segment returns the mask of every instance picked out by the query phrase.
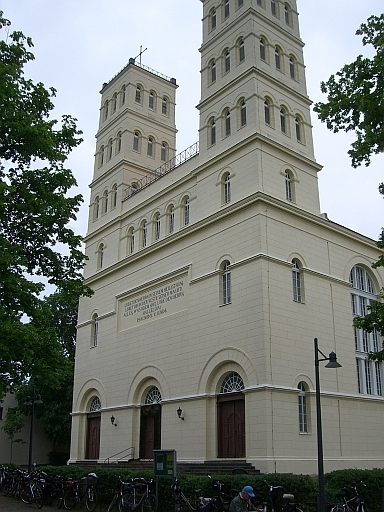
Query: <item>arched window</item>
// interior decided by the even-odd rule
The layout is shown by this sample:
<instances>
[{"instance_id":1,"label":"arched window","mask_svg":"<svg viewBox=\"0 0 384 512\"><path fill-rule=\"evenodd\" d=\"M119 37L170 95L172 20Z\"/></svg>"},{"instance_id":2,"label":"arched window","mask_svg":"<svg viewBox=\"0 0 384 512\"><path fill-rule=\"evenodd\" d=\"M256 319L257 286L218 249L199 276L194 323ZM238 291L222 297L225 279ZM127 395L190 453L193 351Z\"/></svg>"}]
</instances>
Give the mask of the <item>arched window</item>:
<instances>
[{"instance_id":1,"label":"arched window","mask_svg":"<svg viewBox=\"0 0 384 512\"><path fill-rule=\"evenodd\" d=\"M224 261L221 267L222 289L222 305L226 305L231 303L231 281L230 262L228 261Z\"/></svg>"},{"instance_id":2,"label":"arched window","mask_svg":"<svg viewBox=\"0 0 384 512\"><path fill-rule=\"evenodd\" d=\"M216 80L216 64L215 60L212 60L210 66L210 79L211 83L214 83Z\"/></svg>"},{"instance_id":3,"label":"arched window","mask_svg":"<svg viewBox=\"0 0 384 512\"><path fill-rule=\"evenodd\" d=\"M229 16L230 11L229 8L229 0L225 0L224 5L224 18L228 18Z\"/></svg>"},{"instance_id":4,"label":"arched window","mask_svg":"<svg viewBox=\"0 0 384 512\"><path fill-rule=\"evenodd\" d=\"M371 352L377 352L382 348L379 342L379 335L375 330L371 333L364 330L354 327L354 334L358 392L362 394L383 396L382 380L383 378L383 363L376 361L368 361L368 355ZM374 284L369 272L360 266L356 266L351 269L349 281L352 287L351 293L352 315L354 319L356 316L363 317L370 311L369 308L372 302L377 300L376 292Z\"/></svg>"},{"instance_id":5,"label":"arched window","mask_svg":"<svg viewBox=\"0 0 384 512\"><path fill-rule=\"evenodd\" d=\"M142 100L142 89L140 85L137 85L135 93L135 102L141 104Z\"/></svg>"},{"instance_id":6,"label":"arched window","mask_svg":"<svg viewBox=\"0 0 384 512\"><path fill-rule=\"evenodd\" d=\"M258 6L262 6L262 0L257 0L257 4Z\"/></svg>"},{"instance_id":7,"label":"arched window","mask_svg":"<svg viewBox=\"0 0 384 512\"><path fill-rule=\"evenodd\" d=\"M108 192L106 189L103 194L103 214L107 213L108 211Z\"/></svg>"},{"instance_id":8,"label":"arched window","mask_svg":"<svg viewBox=\"0 0 384 512\"><path fill-rule=\"evenodd\" d=\"M295 126L296 138L298 142L302 142L303 137L302 136L302 122L300 117L296 115L295 120Z\"/></svg>"},{"instance_id":9,"label":"arched window","mask_svg":"<svg viewBox=\"0 0 384 512\"><path fill-rule=\"evenodd\" d=\"M213 118L210 122L210 144L211 146L215 144L216 144L216 124L214 119Z\"/></svg>"},{"instance_id":10,"label":"arched window","mask_svg":"<svg viewBox=\"0 0 384 512\"><path fill-rule=\"evenodd\" d=\"M117 93L114 93L112 100L112 111L113 113L116 112L117 106Z\"/></svg>"},{"instance_id":11,"label":"arched window","mask_svg":"<svg viewBox=\"0 0 384 512\"><path fill-rule=\"evenodd\" d=\"M245 387L244 384L243 380L240 375L236 372L231 372L225 376L221 385L220 392L222 394L224 393L239 392L243 391Z\"/></svg>"},{"instance_id":12,"label":"arched window","mask_svg":"<svg viewBox=\"0 0 384 512\"><path fill-rule=\"evenodd\" d=\"M245 41L241 40L239 42L239 61L240 63L244 61L245 59L245 47L244 42Z\"/></svg>"},{"instance_id":13,"label":"arched window","mask_svg":"<svg viewBox=\"0 0 384 512\"><path fill-rule=\"evenodd\" d=\"M130 254L134 253L135 247L135 234L133 226L129 231L128 234L128 250L129 254Z\"/></svg>"},{"instance_id":14,"label":"arched window","mask_svg":"<svg viewBox=\"0 0 384 512\"><path fill-rule=\"evenodd\" d=\"M112 157L113 151L113 143L112 139L109 139L107 149L107 158L108 162Z\"/></svg>"},{"instance_id":15,"label":"arched window","mask_svg":"<svg viewBox=\"0 0 384 512\"><path fill-rule=\"evenodd\" d=\"M97 412L101 410L101 403L99 398L98 397L94 397L91 403L89 408L89 412Z\"/></svg>"},{"instance_id":16,"label":"arched window","mask_svg":"<svg viewBox=\"0 0 384 512\"><path fill-rule=\"evenodd\" d=\"M275 0L271 0L271 11L274 16L277 16L277 8Z\"/></svg>"},{"instance_id":17,"label":"arched window","mask_svg":"<svg viewBox=\"0 0 384 512\"><path fill-rule=\"evenodd\" d=\"M281 52L279 48L277 47L275 47L275 63L276 69L281 71Z\"/></svg>"},{"instance_id":18,"label":"arched window","mask_svg":"<svg viewBox=\"0 0 384 512\"><path fill-rule=\"evenodd\" d=\"M149 101L148 105L149 109L154 110L154 102L155 104L154 97L155 99L154 94L155 93L151 92L149 94L149 98L148 102Z\"/></svg>"},{"instance_id":19,"label":"arched window","mask_svg":"<svg viewBox=\"0 0 384 512\"><path fill-rule=\"evenodd\" d=\"M299 433L308 433L309 429L308 420L308 410L307 387L304 382L300 382L298 385L299 394L298 392L298 404L299 426Z\"/></svg>"},{"instance_id":20,"label":"arched window","mask_svg":"<svg viewBox=\"0 0 384 512\"><path fill-rule=\"evenodd\" d=\"M109 107L109 103L107 99L104 104L103 116L104 122L108 117Z\"/></svg>"},{"instance_id":21,"label":"arched window","mask_svg":"<svg viewBox=\"0 0 384 512\"><path fill-rule=\"evenodd\" d=\"M101 167L104 163L104 153L105 149L103 145L100 147L99 154L99 167Z\"/></svg>"},{"instance_id":22,"label":"arched window","mask_svg":"<svg viewBox=\"0 0 384 512\"><path fill-rule=\"evenodd\" d=\"M161 222L160 217L160 213L156 213L155 217L154 218L154 238L155 240L159 240L160 238Z\"/></svg>"},{"instance_id":23,"label":"arched window","mask_svg":"<svg viewBox=\"0 0 384 512\"><path fill-rule=\"evenodd\" d=\"M292 177L289 171L287 169L285 172L285 190L286 200L291 201L293 201L293 182Z\"/></svg>"},{"instance_id":24,"label":"arched window","mask_svg":"<svg viewBox=\"0 0 384 512\"><path fill-rule=\"evenodd\" d=\"M93 217L95 221L96 220L99 218L100 208L100 201L99 196L96 196L95 200L94 201L94 213Z\"/></svg>"},{"instance_id":25,"label":"arched window","mask_svg":"<svg viewBox=\"0 0 384 512\"><path fill-rule=\"evenodd\" d=\"M122 133L120 132L119 131L116 137L116 154L120 152L122 147Z\"/></svg>"},{"instance_id":26,"label":"arched window","mask_svg":"<svg viewBox=\"0 0 384 512\"><path fill-rule=\"evenodd\" d=\"M183 216L184 226L185 226L189 225L190 221L190 205L189 198L185 198L183 205L184 214Z\"/></svg>"},{"instance_id":27,"label":"arched window","mask_svg":"<svg viewBox=\"0 0 384 512\"><path fill-rule=\"evenodd\" d=\"M216 28L217 20L217 16L216 11L214 8L211 13L210 22L211 20L211 30L214 30Z\"/></svg>"},{"instance_id":28,"label":"arched window","mask_svg":"<svg viewBox=\"0 0 384 512\"><path fill-rule=\"evenodd\" d=\"M296 302L302 302L302 280L301 271L300 267L301 267L300 263L298 260L294 259L293 261L292 259L292 271L293 293L293 300Z\"/></svg>"},{"instance_id":29,"label":"arched window","mask_svg":"<svg viewBox=\"0 0 384 512\"><path fill-rule=\"evenodd\" d=\"M133 150L135 151L139 151L139 149L140 135L138 131L134 132L133 143Z\"/></svg>"},{"instance_id":30,"label":"arched window","mask_svg":"<svg viewBox=\"0 0 384 512\"><path fill-rule=\"evenodd\" d=\"M246 109L246 104L244 100L243 100L240 105L240 125L241 127L245 126L247 122Z\"/></svg>"},{"instance_id":31,"label":"arched window","mask_svg":"<svg viewBox=\"0 0 384 512\"><path fill-rule=\"evenodd\" d=\"M231 180L230 175L231 174L227 173L223 176L223 186L222 191L223 189L222 199L222 203L226 204L231 202Z\"/></svg>"},{"instance_id":32,"label":"arched window","mask_svg":"<svg viewBox=\"0 0 384 512\"><path fill-rule=\"evenodd\" d=\"M161 394L159 390L155 385L148 390L145 400L145 404L147 405L156 404L160 404L162 399Z\"/></svg>"},{"instance_id":33,"label":"arched window","mask_svg":"<svg viewBox=\"0 0 384 512\"><path fill-rule=\"evenodd\" d=\"M230 51L228 50L227 49L224 55L224 72L227 73L230 71Z\"/></svg>"},{"instance_id":34,"label":"arched window","mask_svg":"<svg viewBox=\"0 0 384 512\"><path fill-rule=\"evenodd\" d=\"M104 249L104 245L102 242L99 246L98 250L97 259L97 267L98 269L102 269L103 267Z\"/></svg>"},{"instance_id":35,"label":"arched window","mask_svg":"<svg viewBox=\"0 0 384 512\"><path fill-rule=\"evenodd\" d=\"M147 245L147 222L145 221L144 220L141 226L142 235L141 242L142 248L145 248Z\"/></svg>"},{"instance_id":36,"label":"arched window","mask_svg":"<svg viewBox=\"0 0 384 512\"><path fill-rule=\"evenodd\" d=\"M148 138L147 147L147 156L153 157L153 138L151 137Z\"/></svg>"},{"instance_id":37,"label":"arched window","mask_svg":"<svg viewBox=\"0 0 384 512\"><path fill-rule=\"evenodd\" d=\"M111 195L111 207L112 209L116 208L117 204L117 186L115 183L112 188Z\"/></svg>"},{"instance_id":38,"label":"arched window","mask_svg":"<svg viewBox=\"0 0 384 512\"><path fill-rule=\"evenodd\" d=\"M228 136L231 134L231 115L229 110L227 110L225 114L225 135Z\"/></svg>"},{"instance_id":39,"label":"arched window","mask_svg":"<svg viewBox=\"0 0 384 512\"><path fill-rule=\"evenodd\" d=\"M281 106L280 113L280 128L282 133L287 134L287 125L286 112L284 108L282 107Z\"/></svg>"},{"instance_id":40,"label":"arched window","mask_svg":"<svg viewBox=\"0 0 384 512\"><path fill-rule=\"evenodd\" d=\"M124 105L125 101L126 93L126 87L127 86L123 85L120 91L120 106Z\"/></svg>"},{"instance_id":41,"label":"arched window","mask_svg":"<svg viewBox=\"0 0 384 512\"><path fill-rule=\"evenodd\" d=\"M292 22L291 16L291 12L289 7L286 3L284 6L284 17L286 25L291 26Z\"/></svg>"},{"instance_id":42,"label":"arched window","mask_svg":"<svg viewBox=\"0 0 384 512\"><path fill-rule=\"evenodd\" d=\"M289 59L289 65L290 75L291 79L296 80L296 62L294 57L292 56L290 56Z\"/></svg>"},{"instance_id":43,"label":"arched window","mask_svg":"<svg viewBox=\"0 0 384 512\"><path fill-rule=\"evenodd\" d=\"M98 343L99 324L98 317L97 313L95 313L92 318L92 326L91 343L91 347L97 347Z\"/></svg>"},{"instance_id":44,"label":"arched window","mask_svg":"<svg viewBox=\"0 0 384 512\"><path fill-rule=\"evenodd\" d=\"M167 144L164 141L161 146L161 161L164 162L167 160L168 148Z\"/></svg>"},{"instance_id":45,"label":"arched window","mask_svg":"<svg viewBox=\"0 0 384 512\"><path fill-rule=\"evenodd\" d=\"M266 60L266 51L265 42L264 38L261 37L259 41L259 47L260 59L264 61Z\"/></svg>"},{"instance_id":46,"label":"arched window","mask_svg":"<svg viewBox=\"0 0 384 512\"><path fill-rule=\"evenodd\" d=\"M271 125L271 108L270 101L267 99L265 99L264 104L264 114L265 124L270 125Z\"/></svg>"},{"instance_id":47,"label":"arched window","mask_svg":"<svg viewBox=\"0 0 384 512\"><path fill-rule=\"evenodd\" d=\"M174 206L171 206L168 211L168 230L169 234L172 234L174 232L175 222L175 215Z\"/></svg>"},{"instance_id":48,"label":"arched window","mask_svg":"<svg viewBox=\"0 0 384 512\"><path fill-rule=\"evenodd\" d=\"M164 115L168 115L168 99L165 97L163 97L162 100L162 114Z\"/></svg>"},{"instance_id":49,"label":"arched window","mask_svg":"<svg viewBox=\"0 0 384 512\"><path fill-rule=\"evenodd\" d=\"M238 0L238 8L242 7L243 5L243 0Z\"/></svg>"}]
</instances>

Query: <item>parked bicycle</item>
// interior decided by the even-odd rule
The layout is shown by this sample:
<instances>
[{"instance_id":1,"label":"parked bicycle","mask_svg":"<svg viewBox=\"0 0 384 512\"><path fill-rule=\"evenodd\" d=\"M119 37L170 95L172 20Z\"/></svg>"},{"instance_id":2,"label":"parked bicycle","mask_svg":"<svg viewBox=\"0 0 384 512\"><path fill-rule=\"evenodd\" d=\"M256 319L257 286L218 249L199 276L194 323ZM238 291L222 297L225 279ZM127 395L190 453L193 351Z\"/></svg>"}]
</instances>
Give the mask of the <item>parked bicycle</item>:
<instances>
[{"instance_id":1,"label":"parked bicycle","mask_svg":"<svg viewBox=\"0 0 384 512\"><path fill-rule=\"evenodd\" d=\"M364 502L364 500L359 491L360 487L367 487L362 481L358 483L353 483L352 486L347 487L343 487L340 493L337 494L337 497L342 499L342 501L333 505L330 512L367 512L367 508Z\"/></svg>"},{"instance_id":2,"label":"parked bicycle","mask_svg":"<svg viewBox=\"0 0 384 512\"><path fill-rule=\"evenodd\" d=\"M201 496L201 489L194 490L194 493L198 502L197 507L191 504L187 497L185 495L181 487L178 479L175 479L174 483L172 484L171 488L175 495L175 512L182 512L187 510L191 511L210 512L213 506L212 498L205 498Z\"/></svg>"},{"instance_id":3,"label":"parked bicycle","mask_svg":"<svg viewBox=\"0 0 384 512\"><path fill-rule=\"evenodd\" d=\"M215 510L224 511L228 511L231 502L234 497L228 493L226 484L219 480L213 479L209 474L208 477L212 482L212 488L217 494L212 497L212 505ZM235 490L232 490L235 495L239 492Z\"/></svg>"},{"instance_id":4,"label":"parked bicycle","mask_svg":"<svg viewBox=\"0 0 384 512\"><path fill-rule=\"evenodd\" d=\"M95 473L89 473L86 477L82 477L80 481L74 480L68 480L67 485L67 489L64 494L63 502L65 510L72 510L76 505L85 503L86 508L89 512L93 512L96 508L98 503L98 495L96 489L98 478Z\"/></svg>"},{"instance_id":5,"label":"parked bicycle","mask_svg":"<svg viewBox=\"0 0 384 512\"><path fill-rule=\"evenodd\" d=\"M142 512L155 512L157 509L157 499L155 494L152 489L153 484L153 480L148 481L143 478L135 478L126 484L126 488L121 497L119 507L119 511L135 510L140 507Z\"/></svg>"},{"instance_id":6,"label":"parked bicycle","mask_svg":"<svg viewBox=\"0 0 384 512\"><path fill-rule=\"evenodd\" d=\"M23 476L20 492L20 497L23 502L27 504L35 503L38 508L41 509L43 505L43 497L45 481L46 474L41 471L32 471L31 473Z\"/></svg>"},{"instance_id":7,"label":"parked bicycle","mask_svg":"<svg viewBox=\"0 0 384 512\"><path fill-rule=\"evenodd\" d=\"M118 507L119 511L124 510L123 503L122 505L124 495L124 500L127 500L127 506L129 501L128 499L128 495L133 493L133 486L132 479L128 482L123 482L119 476L119 484L116 490L116 492L106 512L110 512L116 507Z\"/></svg>"},{"instance_id":8,"label":"parked bicycle","mask_svg":"<svg viewBox=\"0 0 384 512\"><path fill-rule=\"evenodd\" d=\"M44 491L44 503L48 505L52 505L56 500L58 509L62 508L66 483L67 479L61 476L57 475L53 477L47 477L45 486Z\"/></svg>"},{"instance_id":9,"label":"parked bicycle","mask_svg":"<svg viewBox=\"0 0 384 512\"><path fill-rule=\"evenodd\" d=\"M20 492L23 481L23 479L28 474L24 471L19 469L10 470L6 473L5 477L5 481L3 484L2 492L3 496L13 496L17 498L20 497Z\"/></svg>"},{"instance_id":10,"label":"parked bicycle","mask_svg":"<svg viewBox=\"0 0 384 512\"><path fill-rule=\"evenodd\" d=\"M284 490L282 486L273 486L264 481L268 485L269 489L267 499L263 507L263 512L275 512L276 504L277 499L280 493ZM302 512L302 511L298 503L294 501L294 495L283 493L282 498L285 502L282 508L282 512Z\"/></svg>"}]
</instances>

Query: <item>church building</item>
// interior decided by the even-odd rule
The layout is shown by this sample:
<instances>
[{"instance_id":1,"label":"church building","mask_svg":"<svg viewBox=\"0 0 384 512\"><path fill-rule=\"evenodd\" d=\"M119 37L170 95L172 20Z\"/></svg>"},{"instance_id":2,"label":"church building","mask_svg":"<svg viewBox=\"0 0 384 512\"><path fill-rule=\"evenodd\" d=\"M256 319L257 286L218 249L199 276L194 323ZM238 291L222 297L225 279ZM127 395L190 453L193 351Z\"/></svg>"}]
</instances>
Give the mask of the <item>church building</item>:
<instances>
[{"instance_id":1,"label":"church building","mask_svg":"<svg viewBox=\"0 0 384 512\"><path fill-rule=\"evenodd\" d=\"M102 88L86 242L85 282L95 291L93 297L80 299L78 322L70 463L88 460L153 459L153 449L175 449L178 461L199 462L222 460L247 461L262 472L317 473L314 337L324 355L335 351L340 368L328 369L320 362L321 395L325 472L346 467L367 468L384 467L384 431L383 364L367 360L368 352L382 348L380 336L352 328L354 315L364 315L371 300L375 300L384 283L384 269L371 269L381 253L372 239L333 222L320 211L318 176L321 165L315 161L303 54L296 0L202 0L202 19L200 124L197 143L181 151L176 149L175 100L178 81L132 60Z\"/></svg>"}]
</instances>

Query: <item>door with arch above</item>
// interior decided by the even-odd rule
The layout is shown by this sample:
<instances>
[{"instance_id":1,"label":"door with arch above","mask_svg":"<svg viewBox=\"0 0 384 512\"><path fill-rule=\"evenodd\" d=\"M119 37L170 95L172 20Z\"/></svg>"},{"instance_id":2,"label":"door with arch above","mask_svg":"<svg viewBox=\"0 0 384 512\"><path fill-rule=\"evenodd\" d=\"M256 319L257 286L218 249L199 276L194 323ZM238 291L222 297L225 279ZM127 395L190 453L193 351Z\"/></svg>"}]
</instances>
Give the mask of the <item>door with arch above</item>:
<instances>
[{"instance_id":1,"label":"door with arch above","mask_svg":"<svg viewBox=\"0 0 384 512\"><path fill-rule=\"evenodd\" d=\"M218 453L218 458L241 458L245 457L245 398L243 393L244 385L241 376L236 372L230 372L224 379L217 399Z\"/></svg>"},{"instance_id":2,"label":"door with arch above","mask_svg":"<svg viewBox=\"0 0 384 512\"><path fill-rule=\"evenodd\" d=\"M101 405L99 398L95 397L92 401L90 407L90 411L87 415L87 428L86 445L86 449L85 458L88 459L95 460L99 458L100 446L100 437L101 415L100 411Z\"/></svg>"},{"instance_id":3,"label":"door with arch above","mask_svg":"<svg viewBox=\"0 0 384 512\"><path fill-rule=\"evenodd\" d=\"M161 394L156 386L151 387L146 396L145 403L141 408L140 421L140 446L139 453L140 459L153 459L153 449L161 449Z\"/></svg>"}]
</instances>

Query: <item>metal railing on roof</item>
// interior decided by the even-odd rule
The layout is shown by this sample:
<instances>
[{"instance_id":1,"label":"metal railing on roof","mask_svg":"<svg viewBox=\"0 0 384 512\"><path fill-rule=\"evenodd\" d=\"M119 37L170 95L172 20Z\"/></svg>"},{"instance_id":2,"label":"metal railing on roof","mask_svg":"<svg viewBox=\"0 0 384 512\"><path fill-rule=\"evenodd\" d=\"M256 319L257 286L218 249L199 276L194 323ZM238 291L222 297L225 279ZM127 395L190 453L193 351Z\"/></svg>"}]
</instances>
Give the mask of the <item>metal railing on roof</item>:
<instances>
[{"instance_id":1,"label":"metal railing on roof","mask_svg":"<svg viewBox=\"0 0 384 512\"><path fill-rule=\"evenodd\" d=\"M159 77L176 85L176 80L175 78L171 78L149 67L135 61L135 59L131 58L130 58L128 63L117 73L107 82L103 83L102 89L103 88L105 87L110 83L123 71L130 65L134 65L143 69Z\"/></svg>"},{"instance_id":2,"label":"metal railing on roof","mask_svg":"<svg viewBox=\"0 0 384 512\"><path fill-rule=\"evenodd\" d=\"M125 200L137 193L144 188L145 188L155 181L156 181L183 163L192 158L196 156L199 152L199 142L196 142L188 148L168 161L163 164L152 172L152 173L145 176L141 179L129 186L125 189L124 200Z\"/></svg>"}]
</instances>

